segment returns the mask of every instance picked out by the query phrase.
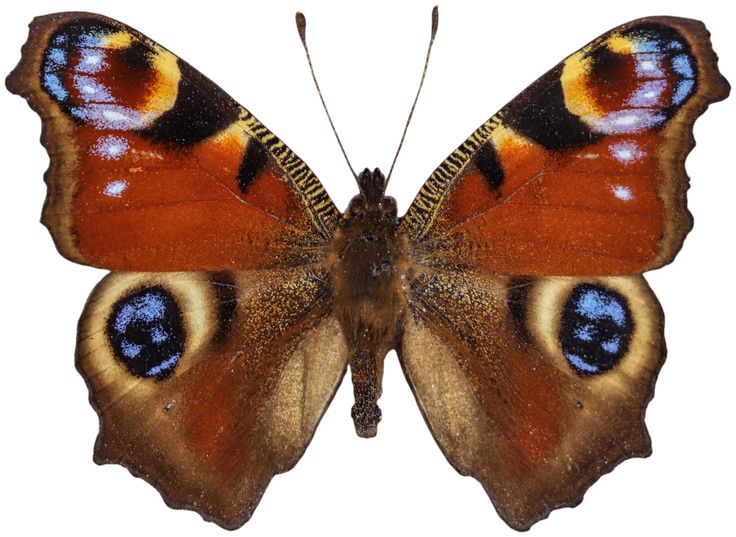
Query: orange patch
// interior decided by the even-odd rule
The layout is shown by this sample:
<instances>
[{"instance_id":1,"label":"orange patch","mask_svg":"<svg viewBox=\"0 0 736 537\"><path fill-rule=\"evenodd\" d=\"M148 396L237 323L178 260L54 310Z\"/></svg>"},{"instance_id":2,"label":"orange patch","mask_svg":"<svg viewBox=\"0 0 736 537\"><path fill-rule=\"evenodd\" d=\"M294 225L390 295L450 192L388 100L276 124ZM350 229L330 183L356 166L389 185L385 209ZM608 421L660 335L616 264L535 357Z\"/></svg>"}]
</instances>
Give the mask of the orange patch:
<instances>
[{"instance_id":1,"label":"orange patch","mask_svg":"<svg viewBox=\"0 0 736 537\"><path fill-rule=\"evenodd\" d=\"M116 270L149 270L153 271L247 269L283 260L283 250L263 251L269 244L282 243L285 247L299 239L299 233L287 220L300 221L293 213L304 210L293 202L286 202L285 182L275 176L256 189L255 194L243 194L238 190L236 176L242 153L236 145L203 142L198 149L178 150L168 145L152 142L130 133L116 134L98 131L91 127L80 127L77 138L80 154L77 185L71 212L80 250L88 263ZM120 154L113 158L101 158L100 143L117 144Z\"/></svg>"}]
</instances>

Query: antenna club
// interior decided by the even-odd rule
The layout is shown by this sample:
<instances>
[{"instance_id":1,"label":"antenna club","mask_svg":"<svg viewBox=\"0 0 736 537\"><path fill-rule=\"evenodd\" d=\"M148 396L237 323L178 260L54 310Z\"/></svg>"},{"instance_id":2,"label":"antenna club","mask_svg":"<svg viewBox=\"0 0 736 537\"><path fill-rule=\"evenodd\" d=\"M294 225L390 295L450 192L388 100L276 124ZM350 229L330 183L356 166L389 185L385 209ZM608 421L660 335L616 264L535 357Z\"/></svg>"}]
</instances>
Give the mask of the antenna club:
<instances>
[{"instance_id":1,"label":"antenna club","mask_svg":"<svg viewBox=\"0 0 736 537\"><path fill-rule=\"evenodd\" d=\"M297 11L295 15L295 19L298 32L301 40L304 42L306 41L306 19L303 13Z\"/></svg>"}]
</instances>

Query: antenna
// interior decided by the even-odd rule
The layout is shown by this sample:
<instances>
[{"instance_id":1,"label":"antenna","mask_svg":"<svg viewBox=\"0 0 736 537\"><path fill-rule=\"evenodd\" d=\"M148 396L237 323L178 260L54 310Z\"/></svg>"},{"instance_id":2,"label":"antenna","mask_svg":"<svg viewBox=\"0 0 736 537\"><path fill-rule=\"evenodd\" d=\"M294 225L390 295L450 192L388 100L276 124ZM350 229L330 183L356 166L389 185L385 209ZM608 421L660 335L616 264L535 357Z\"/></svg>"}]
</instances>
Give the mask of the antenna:
<instances>
[{"instance_id":1,"label":"antenna","mask_svg":"<svg viewBox=\"0 0 736 537\"><path fill-rule=\"evenodd\" d=\"M305 51L312 77L331 127L344 157L354 177L357 181L358 177L349 160L343 145L340 139L328 110L315 74L312 63L306 40L306 18L301 12L297 12L295 18L298 32Z\"/></svg>"},{"instance_id":2,"label":"antenna","mask_svg":"<svg viewBox=\"0 0 736 537\"><path fill-rule=\"evenodd\" d=\"M409 114L406 123L401 139L389 171L386 181L386 186L390 179L399 154L404 142L408 129L411 120L425 79L431 52L438 26L438 6L435 6L432 11L431 35L423 71L419 86Z\"/></svg>"}]
</instances>

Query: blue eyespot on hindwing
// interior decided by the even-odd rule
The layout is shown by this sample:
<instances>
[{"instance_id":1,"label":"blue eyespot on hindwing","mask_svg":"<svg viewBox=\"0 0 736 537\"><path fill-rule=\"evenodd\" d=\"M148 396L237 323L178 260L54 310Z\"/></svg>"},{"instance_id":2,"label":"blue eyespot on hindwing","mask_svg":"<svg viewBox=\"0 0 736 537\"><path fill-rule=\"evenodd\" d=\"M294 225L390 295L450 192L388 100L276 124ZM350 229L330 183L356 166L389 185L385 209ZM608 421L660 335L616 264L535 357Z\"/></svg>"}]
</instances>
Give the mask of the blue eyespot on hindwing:
<instances>
[{"instance_id":1,"label":"blue eyespot on hindwing","mask_svg":"<svg viewBox=\"0 0 736 537\"><path fill-rule=\"evenodd\" d=\"M184 350L186 337L181 311L173 295L162 286L149 286L127 294L118 300L113 307L107 322L107 336L116 359L125 365L131 374L140 377L152 377L161 380L171 375Z\"/></svg>"},{"instance_id":2,"label":"blue eyespot on hindwing","mask_svg":"<svg viewBox=\"0 0 736 537\"><path fill-rule=\"evenodd\" d=\"M624 296L619 293L601 285L587 283L578 285L571 292L562 312L559 338L563 354L574 370L581 375L595 375L611 370L627 352L633 331L633 322L628 302Z\"/></svg>"}]
</instances>

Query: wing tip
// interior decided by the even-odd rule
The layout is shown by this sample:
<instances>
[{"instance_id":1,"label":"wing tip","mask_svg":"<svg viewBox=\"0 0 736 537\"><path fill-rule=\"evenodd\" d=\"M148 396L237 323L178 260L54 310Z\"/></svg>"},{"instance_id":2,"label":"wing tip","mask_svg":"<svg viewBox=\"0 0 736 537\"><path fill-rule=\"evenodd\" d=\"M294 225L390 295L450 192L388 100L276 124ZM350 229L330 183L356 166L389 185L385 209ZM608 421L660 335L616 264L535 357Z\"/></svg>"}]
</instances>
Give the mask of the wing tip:
<instances>
[{"instance_id":1,"label":"wing tip","mask_svg":"<svg viewBox=\"0 0 736 537\"><path fill-rule=\"evenodd\" d=\"M713 47L711 40L711 34L704 22L694 19L666 16L638 18L625 26L641 23L663 23L677 30L688 42L698 60L698 86L695 93L683 106L679 113L683 116L683 121L673 122L668 128L673 141L663 153L662 165L668 177L682 178L675 181L670 181L664 186L668 195L664 198L671 200L667 209L671 215L660 242L661 248L660 252L644 270L652 270L671 263L682 248L686 237L693 228L694 220L687 206L686 193L690 186L690 179L685 166L686 159L696 145L693 130L694 123L712 104L726 99L730 93L731 85L718 68L718 56Z\"/></svg>"},{"instance_id":2,"label":"wing tip","mask_svg":"<svg viewBox=\"0 0 736 537\"><path fill-rule=\"evenodd\" d=\"M60 24L74 19L87 18L94 18L109 22L116 22L111 19L102 15L90 12L75 11L58 12L34 17L28 25L29 30L25 41L21 47L21 57L15 68L6 76L5 85L9 92L29 99L34 93L36 88L27 82L37 69L41 55L45 49L42 45L45 40Z\"/></svg>"},{"instance_id":3,"label":"wing tip","mask_svg":"<svg viewBox=\"0 0 736 537\"><path fill-rule=\"evenodd\" d=\"M49 166L44 174L44 179L48 190L41 217L41 223L49 230L56 248L62 256L76 263L87 264L79 249L78 240L69 215L60 210L62 199L69 194L55 178L62 176L65 168L74 159L73 155L63 156L71 150L59 142L59 136L53 130L66 127L53 126L47 120L53 113L53 102L43 90L38 74L40 70L41 57L46 48L45 43L51 34L61 24L66 21L86 16L108 20L102 16L84 12L59 12L35 17L29 24L28 36L21 48L21 57L18 63L5 79L5 84L8 91L25 99L29 106L41 119L41 129L40 142L49 156Z\"/></svg>"}]
</instances>

